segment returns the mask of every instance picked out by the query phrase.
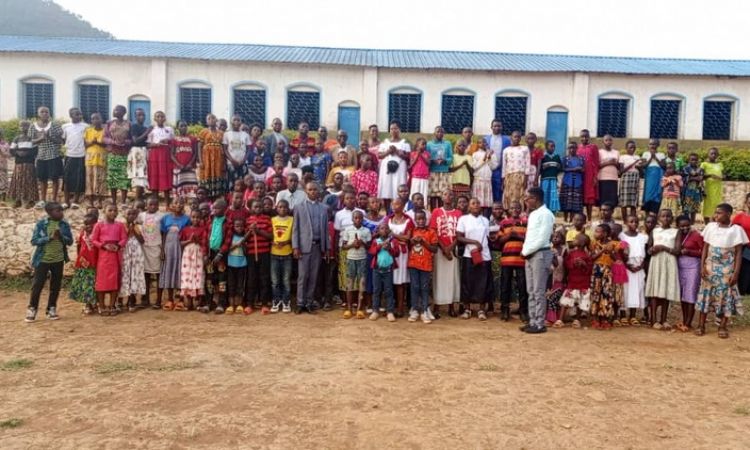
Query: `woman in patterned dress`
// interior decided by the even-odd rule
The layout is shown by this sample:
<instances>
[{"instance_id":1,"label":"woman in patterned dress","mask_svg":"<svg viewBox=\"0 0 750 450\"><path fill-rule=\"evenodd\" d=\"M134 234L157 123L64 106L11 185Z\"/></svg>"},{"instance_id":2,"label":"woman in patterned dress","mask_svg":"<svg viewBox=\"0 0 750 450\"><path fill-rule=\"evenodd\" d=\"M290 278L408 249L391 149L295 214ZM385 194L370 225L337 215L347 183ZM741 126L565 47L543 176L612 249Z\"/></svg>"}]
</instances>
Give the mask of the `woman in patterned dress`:
<instances>
[{"instance_id":1,"label":"woman in patterned dress","mask_svg":"<svg viewBox=\"0 0 750 450\"><path fill-rule=\"evenodd\" d=\"M127 195L130 188L130 179L127 172L127 159L132 144L131 133L131 125L130 121L124 118L127 109L121 105L117 105L114 109L113 114L114 118L107 123L104 133L104 142L107 147L107 185L110 190L113 203L116 203L118 189L121 194L121 205L127 203Z\"/></svg>"},{"instance_id":2,"label":"woman in patterned dress","mask_svg":"<svg viewBox=\"0 0 750 450\"><path fill-rule=\"evenodd\" d=\"M139 211L134 208L130 208L126 214L126 228L128 237L123 251L122 260L122 278L119 295L120 301L127 298L127 307L130 312L134 312L136 307L136 295L144 296L146 292L145 271L145 258L142 245L144 240L140 225L136 223L138 219Z\"/></svg>"},{"instance_id":3,"label":"woman in patterned dress","mask_svg":"<svg viewBox=\"0 0 750 450\"><path fill-rule=\"evenodd\" d=\"M207 189L209 197L213 199L224 195L226 186L225 165L222 143L224 133L217 128L217 120L215 114L208 114L206 121L208 128L201 130L198 136L199 169L199 174L200 186Z\"/></svg>"},{"instance_id":4,"label":"woman in patterned dress","mask_svg":"<svg viewBox=\"0 0 750 450\"><path fill-rule=\"evenodd\" d=\"M195 137L188 135L188 127L186 121L180 120L178 123L178 132L171 144L171 158L174 165L173 190L176 196L187 198L195 198L198 185L198 180L196 174L195 165L197 158L197 140Z\"/></svg>"},{"instance_id":5,"label":"woman in patterned dress","mask_svg":"<svg viewBox=\"0 0 750 450\"><path fill-rule=\"evenodd\" d=\"M156 124L150 133L147 139L149 151L148 154L148 165L147 172L149 189L157 195L160 191L164 193L167 205L171 204L170 193L172 186L172 163L170 155L170 143L174 137L173 129L169 126L165 126L166 116L162 111L157 111L154 116L154 120Z\"/></svg>"}]
</instances>

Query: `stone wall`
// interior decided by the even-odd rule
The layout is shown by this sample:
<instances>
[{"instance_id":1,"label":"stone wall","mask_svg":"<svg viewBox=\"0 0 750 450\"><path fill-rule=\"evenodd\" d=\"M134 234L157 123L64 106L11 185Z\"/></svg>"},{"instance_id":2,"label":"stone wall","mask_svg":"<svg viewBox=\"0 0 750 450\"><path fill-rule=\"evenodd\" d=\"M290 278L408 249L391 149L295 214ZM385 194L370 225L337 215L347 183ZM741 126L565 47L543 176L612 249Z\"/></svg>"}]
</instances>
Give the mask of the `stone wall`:
<instances>
[{"instance_id":1,"label":"stone wall","mask_svg":"<svg viewBox=\"0 0 750 450\"><path fill-rule=\"evenodd\" d=\"M27 274L31 272L30 261L34 250L30 243L35 222L46 215L43 211L32 209L17 209L6 207L0 207L0 274L8 276ZM724 199L730 203L736 209L743 209L745 201L745 197L750 191L750 182L738 182L728 181L723 184ZM71 223L75 239L80 231L85 210L66 210L66 219ZM69 254L72 262L75 260L76 252L75 245L70 248ZM72 264L67 264L65 274L72 274Z\"/></svg>"}]
</instances>

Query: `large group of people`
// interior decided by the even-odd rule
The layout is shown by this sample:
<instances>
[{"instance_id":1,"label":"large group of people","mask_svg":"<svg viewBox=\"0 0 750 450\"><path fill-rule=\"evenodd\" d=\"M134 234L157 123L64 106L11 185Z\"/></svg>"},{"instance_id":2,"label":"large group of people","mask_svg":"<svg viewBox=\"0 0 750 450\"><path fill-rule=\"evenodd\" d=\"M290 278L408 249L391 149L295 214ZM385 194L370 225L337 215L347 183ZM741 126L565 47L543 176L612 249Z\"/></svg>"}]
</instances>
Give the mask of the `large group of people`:
<instances>
[{"instance_id":1,"label":"large group of people","mask_svg":"<svg viewBox=\"0 0 750 450\"><path fill-rule=\"evenodd\" d=\"M417 138L413 146L402 137L398 120L389 123L388 137L381 142L378 126L369 126L367 137L354 147L343 129L332 140L323 126L313 138L306 122L299 123L294 139L282 134L282 120L274 118L270 133L233 115L228 122L209 113L204 129L194 137L183 120L174 131L159 110L148 127L142 110L135 111L135 123L126 119L126 108L118 105L107 123L95 112L87 125L76 107L70 110L70 122L60 126L50 120L48 108L39 108L37 120L21 122L22 132L3 152L16 162L7 194L16 204L44 208L48 216L38 222L32 236L34 281L25 321L35 322L42 287L51 276L47 318L58 319L56 304L69 245L78 248L69 296L83 305L83 313L110 316L145 308L241 315L285 312L308 313L342 307L343 317L431 322L445 315L486 320L491 313L508 322L516 314L523 323L521 330L533 334L567 326L581 328L584 319L595 329L644 325L669 331L668 305L679 302L683 316L675 329L705 334L707 313L715 312L721 338L727 337L731 316L741 312L740 292L750 292L750 214L736 213L721 197L722 166L713 147L703 163L695 152L684 158L674 142L662 154L657 138L640 157L632 140L626 143L625 154L613 148L612 136L603 136L600 149L585 129L560 157L554 141L547 140L542 151L534 133L504 135L500 119L491 122L491 134L476 139L468 126L454 144L445 139L443 127L436 127L432 139ZM63 211L87 207L83 228L74 236ZM701 233L692 227L699 211L706 224ZM612 219L618 205L621 209L621 223ZM165 199L166 211L160 211L160 196Z\"/></svg>"}]
</instances>

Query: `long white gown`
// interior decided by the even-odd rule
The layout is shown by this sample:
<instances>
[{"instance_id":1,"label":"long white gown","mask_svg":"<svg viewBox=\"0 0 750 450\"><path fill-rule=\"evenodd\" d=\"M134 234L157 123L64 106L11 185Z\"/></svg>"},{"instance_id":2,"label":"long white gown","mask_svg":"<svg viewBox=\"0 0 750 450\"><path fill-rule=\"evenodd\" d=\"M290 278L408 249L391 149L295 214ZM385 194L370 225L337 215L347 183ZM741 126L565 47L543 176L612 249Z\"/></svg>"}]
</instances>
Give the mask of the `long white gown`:
<instances>
[{"instance_id":1,"label":"long white gown","mask_svg":"<svg viewBox=\"0 0 750 450\"><path fill-rule=\"evenodd\" d=\"M397 190L399 185L406 184L407 178L407 162L399 156L389 155L379 161L378 197L382 199L393 199L397 197ZM411 152L410 144L403 139L394 143L386 138L380 145L379 150L381 154L385 153L391 145L395 146L398 150L406 152ZM396 161L399 165L398 171L388 174L387 169L388 161Z\"/></svg>"}]
</instances>

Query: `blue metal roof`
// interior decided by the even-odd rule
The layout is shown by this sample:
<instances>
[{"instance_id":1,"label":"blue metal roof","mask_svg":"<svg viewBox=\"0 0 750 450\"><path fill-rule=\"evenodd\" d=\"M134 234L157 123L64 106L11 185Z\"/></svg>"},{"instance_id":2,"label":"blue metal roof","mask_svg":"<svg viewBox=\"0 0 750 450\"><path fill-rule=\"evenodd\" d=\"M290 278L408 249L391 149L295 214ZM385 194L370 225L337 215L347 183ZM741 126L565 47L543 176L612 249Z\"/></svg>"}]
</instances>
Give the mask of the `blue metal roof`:
<instances>
[{"instance_id":1,"label":"blue metal roof","mask_svg":"<svg viewBox=\"0 0 750 450\"><path fill-rule=\"evenodd\" d=\"M614 57L452 51L356 49L236 44L188 43L118 40L91 38L65 38L0 35L0 53L19 52L142 58L163 58L301 64L320 64L403 69L436 69L482 71L535 72L586 72L657 75L728 76L750 77L750 60L715 60Z\"/></svg>"}]
</instances>

